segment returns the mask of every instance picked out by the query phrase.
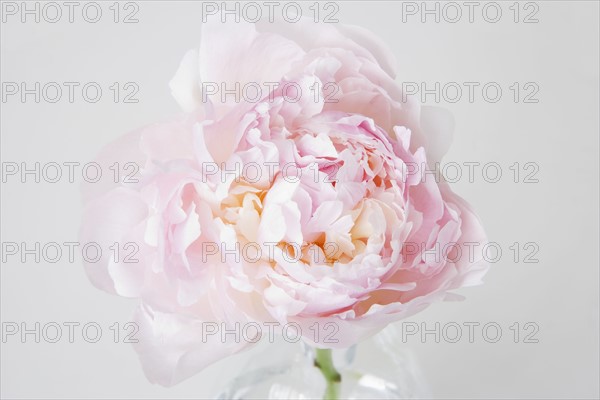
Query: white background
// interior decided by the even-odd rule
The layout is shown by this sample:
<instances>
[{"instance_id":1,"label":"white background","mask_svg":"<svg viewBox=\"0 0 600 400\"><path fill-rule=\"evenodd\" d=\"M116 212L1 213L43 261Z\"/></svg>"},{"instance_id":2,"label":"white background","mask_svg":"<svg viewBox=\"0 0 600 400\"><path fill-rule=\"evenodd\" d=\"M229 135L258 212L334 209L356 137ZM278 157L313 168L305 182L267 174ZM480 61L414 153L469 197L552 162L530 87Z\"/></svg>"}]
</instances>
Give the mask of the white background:
<instances>
[{"instance_id":1,"label":"white background","mask_svg":"<svg viewBox=\"0 0 600 400\"><path fill-rule=\"evenodd\" d=\"M340 2L339 20L370 29L392 48L399 61L398 81L431 82L498 82L505 92L498 103L486 102L477 90L475 102L439 103L452 111L456 120L455 140L445 161L499 162L504 171L499 183L487 183L478 169L474 184L463 179L452 186L476 208L492 241L500 243L504 252L500 262L494 263L482 286L460 291L468 300L434 305L410 321L429 323L497 322L503 329L503 338L497 343L487 343L478 335L474 344L464 340L456 344L413 338L403 345L416 356L433 395L439 398L598 398L598 107L598 3L594 1L539 1L538 24L514 23L510 2L500 2L504 16L495 24L484 21L479 7L469 24L466 13L458 23L420 22L418 14L403 22L400 2ZM97 24L86 23L77 12L73 24L64 19L55 24L20 21L19 16L8 17L1 29L2 82L99 82L106 92L96 105L84 102L78 91L75 103L63 100L55 104L10 99L1 104L1 154L3 162L89 162L100 148L125 132L179 112L167 85L185 51L199 44L201 4L186 2L138 2L137 24L113 23L109 3L102 3L103 17ZM112 342L107 328L114 322L128 322L136 301L105 294L92 287L79 263L21 263L15 256L1 266L1 320L28 323L99 322L106 336L94 345L76 336L76 342L38 343L11 337L1 347L1 393L3 398L193 398L208 396L255 352L225 360L169 390L147 382L131 345ZM2 185L2 242L75 242L82 209L77 183L20 183L14 179ZM138 104L115 104L108 88L113 82L136 82L140 88ZM514 103L509 86L514 82L536 82L540 89L535 104ZM538 183L514 183L510 164L532 162L539 164ZM537 343L514 343L509 328L514 322L538 324ZM514 262L510 244L537 242L539 263Z\"/></svg>"}]
</instances>

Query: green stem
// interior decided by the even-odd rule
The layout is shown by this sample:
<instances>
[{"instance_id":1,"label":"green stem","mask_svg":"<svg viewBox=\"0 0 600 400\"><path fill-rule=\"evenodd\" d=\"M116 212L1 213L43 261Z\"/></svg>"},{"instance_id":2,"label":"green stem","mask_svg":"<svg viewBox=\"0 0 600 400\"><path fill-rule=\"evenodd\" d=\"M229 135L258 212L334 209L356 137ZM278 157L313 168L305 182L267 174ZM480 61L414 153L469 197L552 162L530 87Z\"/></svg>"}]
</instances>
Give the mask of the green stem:
<instances>
[{"instance_id":1,"label":"green stem","mask_svg":"<svg viewBox=\"0 0 600 400\"><path fill-rule=\"evenodd\" d=\"M339 397L339 392L341 380L341 376L335 368L332 358L332 354L330 349L315 349L316 353L314 364L317 368L319 368L326 381L326 388L323 400L337 400Z\"/></svg>"}]
</instances>

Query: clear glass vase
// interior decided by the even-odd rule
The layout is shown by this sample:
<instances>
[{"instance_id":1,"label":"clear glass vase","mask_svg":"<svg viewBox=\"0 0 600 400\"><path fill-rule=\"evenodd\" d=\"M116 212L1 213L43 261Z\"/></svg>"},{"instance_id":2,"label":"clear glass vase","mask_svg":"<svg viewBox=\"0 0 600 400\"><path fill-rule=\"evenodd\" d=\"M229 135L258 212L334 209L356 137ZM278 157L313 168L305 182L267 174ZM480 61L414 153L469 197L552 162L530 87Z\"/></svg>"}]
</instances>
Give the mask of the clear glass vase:
<instances>
[{"instance_id":1,"label":"clear glass vase","mask_svg":"<svg viewBox=\"0 0 600 400\"><path fill-rule=\"evenodd\" d=\"M332 351L333 365L341 377L336 395L339 399L406 399L430 397L430 393L420 370L411 352L403 347L399 339L400 335L395 326L391 325L376 336L356 346L346 349ZM321 399L325 397L327 386L325 376L317 366L315 350L303 343L292 344L283 342L269 344L243 368L243 372L229 382L226 388L217 395L217 399Z\"/></svg>"}]
</instances>

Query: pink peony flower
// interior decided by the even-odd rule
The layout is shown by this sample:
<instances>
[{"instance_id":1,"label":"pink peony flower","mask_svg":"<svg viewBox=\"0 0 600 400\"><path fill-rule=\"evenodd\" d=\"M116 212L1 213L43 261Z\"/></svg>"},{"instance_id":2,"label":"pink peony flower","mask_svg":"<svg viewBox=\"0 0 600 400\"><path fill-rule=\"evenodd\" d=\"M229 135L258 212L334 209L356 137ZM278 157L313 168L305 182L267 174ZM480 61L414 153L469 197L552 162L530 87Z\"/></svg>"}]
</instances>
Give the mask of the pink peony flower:
<instances>
[{"instance_id":1,"label":"pink peony flower","mask_svg":"<svg viewBox=\"0 0 600 400\"><path fill-rule=\"evenodd\" d=\"M447 184L423 179L419 167L438 160L448 143L439 120L448 116L436 110L423 112L415 101L403 102L399 86L394 82L392 58L371 34L354 27L307 26L303 20L286 36L256 29L251 23L225 27L208 23L204 28L200 50L187 53L171 85L174 95L189 114L133 132L105 150L98 161L105 166L118 161L134 161L143 166L139 183L89 187L81 237L84 242L97 242L108 248L113 242L138 244L135 263L105 255L100 262L86 265L91 280L99 288L123 296L142 299L135 316L140 328L136 347L149 380L172 386L225 356L246 349L271 327L280 334L289 328L306 342L324 348L349 347L393 322L425 309L430 303L447 298L450 290L479 283L488 267L480 257L459 256L456 249L467 243L486 241L480 223L467 204L450 190ZM277 82L281 84L258 101L232 102L206 90L205 82ZM328 102L327 94L313 90L328 83L336 84L335 102ZM430 257L431 250L452 244L446 257ZM219 333L221 328L233 329L238 325L244 338Z\"/></svg>"}]
</instances>

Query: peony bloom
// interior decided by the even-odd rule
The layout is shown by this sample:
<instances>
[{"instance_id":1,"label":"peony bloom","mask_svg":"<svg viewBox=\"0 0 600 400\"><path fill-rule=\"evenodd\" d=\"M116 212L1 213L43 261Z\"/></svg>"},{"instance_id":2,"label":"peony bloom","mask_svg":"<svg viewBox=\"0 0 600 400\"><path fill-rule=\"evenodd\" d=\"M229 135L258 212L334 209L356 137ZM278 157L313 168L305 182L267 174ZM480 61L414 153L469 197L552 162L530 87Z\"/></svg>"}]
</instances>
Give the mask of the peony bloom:
<instances>
[{"instance_id":1,"label":"peony bloom","mask_svg":"<svg viewBox=\"0 0 600 400\"><path fill-rule=\"evenodd\" d=\"M187 53L171 85L175 97L189 114L133 132L105 150L98 161L107 166L117 161L135 161L143 167L139 182L88 189L88 200L81 232L82 240L97 242L108 248L112 242L138 244L135 264L108 256L86 268L94 284L106 291L142 300L135 316L140 328L137 350L149 380L165 385L175 384L221 358L253 345L257 337L216 334L214 330L238 326L275 327L277 333L290 326L305 342L324 348L349 347L393 322L419 312L433 302L451 296L447 291L479 283L488 266L479 258L459 253L465 243L486 241L480 223L467 204L445 184L422 178L421 168L438 159L447 144L437 111L424 112L411 100L402 102L402 93L394 81L392 56L369 33L354 27L307 26L303 20L284 36L244 24L226 27L209 23L204 27L201 48ZM280 83L258 101L231 101L207 90L206 82ZM334 102L323 89L315 95L314 87L324 88L327 83L335 84ZM432 257L431 249L451 249L442 257Z\"/></svg>"}]
</instances>

